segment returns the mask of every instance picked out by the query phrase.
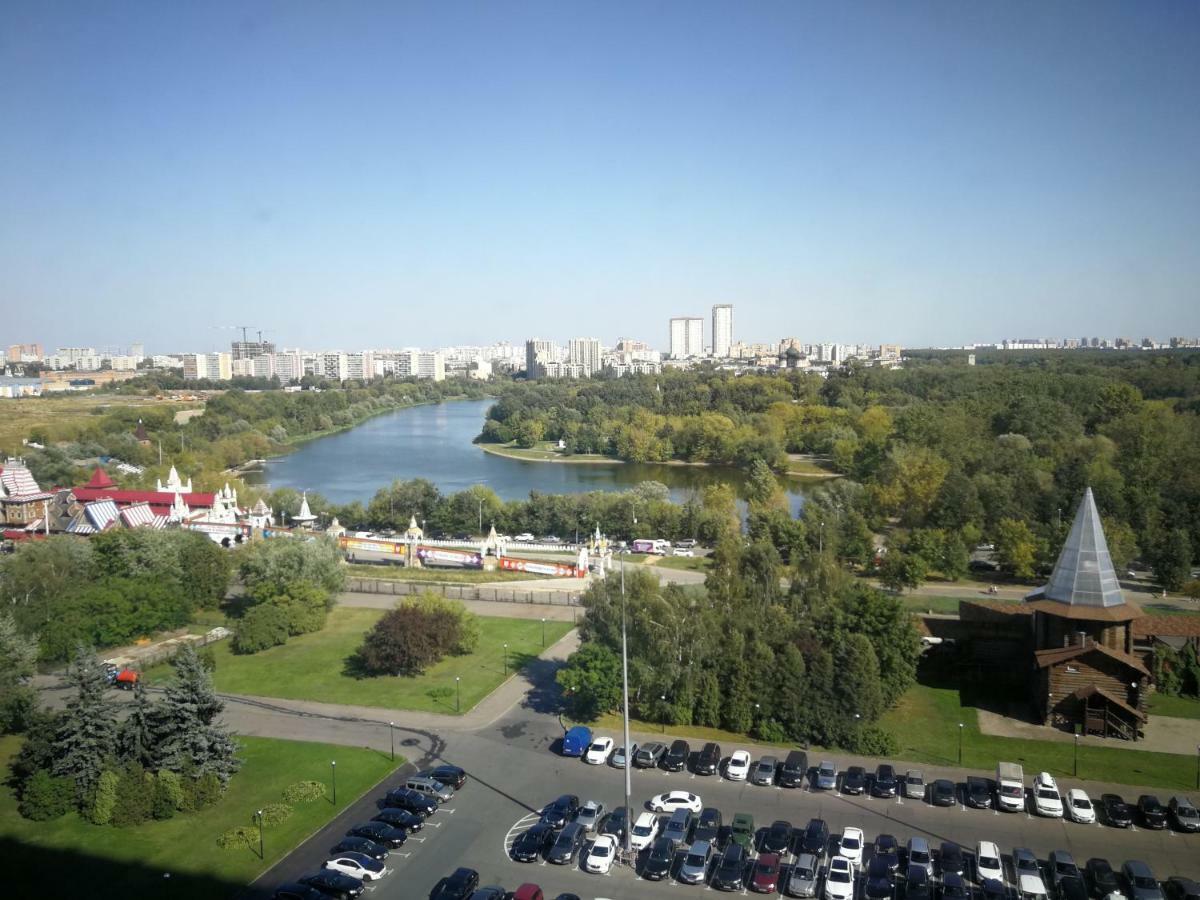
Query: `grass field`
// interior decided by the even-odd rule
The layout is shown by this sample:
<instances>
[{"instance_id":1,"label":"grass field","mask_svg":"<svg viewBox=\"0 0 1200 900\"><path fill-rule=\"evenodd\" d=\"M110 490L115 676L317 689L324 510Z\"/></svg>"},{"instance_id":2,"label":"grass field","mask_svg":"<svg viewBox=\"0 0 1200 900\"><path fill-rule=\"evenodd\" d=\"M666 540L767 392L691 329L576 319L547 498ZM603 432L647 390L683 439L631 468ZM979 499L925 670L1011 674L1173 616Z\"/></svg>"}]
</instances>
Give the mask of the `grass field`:
<instances>
[{"instance_id":1,"label":"grass field","mask_svg":"<svg viewBox=\"0 0 1200 900\"><path fill-rule=\"evenodd\" d=\"M659 567L678 570L706 571L711 565L711 558L702 556L688 557L665 556L656 559L649 564Z\"/></svg>"},{"instance_id":2,"label":"grass field","mask_svg":"<svg viewBox=\"0 0 1200 900\"><path fill-rule=\"evenodd\" d=\"M1176 697L1153 693L1149 699L1149 712L1153 715L1181 718L1200 719L1200 700L1186 697Z\"/></svg>"},{"instance_id":3,"label":"grass field","mask_svg":"<svg viewBox=\"0 0 1200 900\"><path fill-rule=\"evenodd\" d=\"M793 477L808 478L830 478L841 476L832 467L830 460L805 454L788 454L788 464L786 474Z\"/></svg>"},{"instance_id":4,"label":"grass field","mask_svg":"<svg viewBox=\"0 0 1200 900\"><path fill-rule=\"evenodd\" d=\"M315 743L240 737L244 766L221 801L206 810L129 828L93 826L72 813L54 821L34 822L20 818L10 789L0 790L0 845L9 864L5 868L5 895L11 897L87 896L93 900L129 900L133 898L172 898L202 900L229 897L283 856L402 763L376 751ZM283 788L302 779L329 781L331 760L337 761L338 805L327 799L296 805L294 814L283 823L264 829L265 859L259 859L257 849L222 850L215 839L231 827L252 824L253 811L269 803L280 802ZM6 767L20 745L20 737L0 737L0 764Z\"/></svg>"},{"instance_id":5,"label":"grass field","mask_svg":"<svg viewBox=\"0 0 1200 900\"><path fill-rule=\"evenodd\" d=\"M165 404L151 398L106 394L72 394L38 398L0 399L0 450L18 455L23 441L35 429L45 430L51 440L72 440L79 428L117 408Z\"/></svg>"},{"instance_id":6,"label":"grass field","mask_svg":"<svg viewBox=\"0 0 1200 900\"><path fill-rule=\"evenodd\" d=\"M452 714L456 713L455 676L461 677L461 713L469 710L509 676L541 652L543 623L537 619L479 617L482 633L479 647L473 654L447 657L416 678L388 677L357 678L348 671L347 662L361 644L364 634L384 612L376 609L340 608L331 611L327 627L320 632L294 637L287 644L250 655L233 655L228 641L213 645L217 663L214 683L222 692L396 709L409 709ZM570 622L544 622L546 646L553 644L573 627ZM173 673L166 664L147 671L149 684L165 683ZM449 691L446 697L429 696L429 690ZM506 669L503 643L508 644Z\"/></svg>"},{"instance_id":7,"label":"grass field","mask_svg":"<svg viewBox=\"0 0 1200 900\"><path fill-rule=\"evenodd\" d=\"M411 582L446 583L458 584L463 583L471 584L515 581L534 580L545 577L526 573L498 570L493 571L440 569L409 569L403 566L385 565L348 564L346 568L347 575L354 577Z\"/></svg>"},{"instance_id":8,"label":"grass field","mask_svg":"<svg viewBox=\"0 0 1200 900\"><path fill-rule=\"evenodd\" d=\"M597 454L580 454L566 455L557 449L556 445L551 442L542 442L533 448L521 448L512 443L507 444L483 443L478 445L484 452L520 460L583 464L608 463L623 463L621 459Z\"/></svg>"}]
</instances>

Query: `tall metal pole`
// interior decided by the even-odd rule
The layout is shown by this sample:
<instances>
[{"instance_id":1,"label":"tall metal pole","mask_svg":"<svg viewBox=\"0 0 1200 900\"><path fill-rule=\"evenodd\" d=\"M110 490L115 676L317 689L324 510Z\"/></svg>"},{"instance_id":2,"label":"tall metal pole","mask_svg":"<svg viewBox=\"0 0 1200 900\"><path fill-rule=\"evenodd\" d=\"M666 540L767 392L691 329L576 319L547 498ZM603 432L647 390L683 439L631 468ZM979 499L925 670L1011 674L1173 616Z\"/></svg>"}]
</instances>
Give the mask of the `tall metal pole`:
<instances>
[{"instance_id":1,"label":"tall metal pole","mask_svg":"<svg viewBox=\"0 0 1200 900\"><path fill-rule=\"evenodd\" d=\"M626 620L625 572L624 557L621 559L621 620L622 642L623 704L623 733L626 762L624 769L624 795L625 817L624 847L626 860L632 863L631 828L631 775L629 709L629 693Z\"/></svg>"},{"instance_id":2,"label":"tall metal pole","mask_svg":"<svg viewBox=\"0 0 1200 900\"><path fill-rule=\"evenodd\" d=\"M394 722L389 722L390 746L390 757L391 761L394 761Z\"/></svg>"},{"instance_id":3,"label":"tall metal pole","mask_svg":"<svg viewBox=\"0 0 1200 900\"><path fill-rule=\"evenodd\" d=\"M259 809L256 813L259 835L260 861L264 859L263 826L263 810Z\"/></svg>"},{"instance_id":4,"label":"tall metal pole","mask_svg":"<svg viewBox=\"0 0 1200 900\"><path fill-rule=\"evenodd\" d=\"M332 791L332 802L336 807L336 761L331 761Z\"/></svg>"}]
</instances>

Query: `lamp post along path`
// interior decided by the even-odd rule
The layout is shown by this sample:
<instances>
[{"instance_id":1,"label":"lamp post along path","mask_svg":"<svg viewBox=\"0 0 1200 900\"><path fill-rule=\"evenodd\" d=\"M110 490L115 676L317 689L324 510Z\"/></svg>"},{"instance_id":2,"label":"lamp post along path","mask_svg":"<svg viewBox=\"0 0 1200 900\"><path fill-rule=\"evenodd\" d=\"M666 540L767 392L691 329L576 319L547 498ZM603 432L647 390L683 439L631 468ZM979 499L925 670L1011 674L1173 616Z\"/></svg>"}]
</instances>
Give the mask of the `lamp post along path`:
<instances>
[{"instance_id":1,"label":"lamp post along path","mask_svg":"<svg viewBox=\"0 0 1200 900\"><path fill-rule=\"evenodd\" d=\"M622 658L623 726L624 747L626 755L626 763L624 767L624 805L625 809L624 832L624 853L626 861L631 865L634 861L631 842L631 762L629 758L630 744L629 702L625 583L625 561L622 557L621 566L621 599Z\"/></svg>"}]
</instances>

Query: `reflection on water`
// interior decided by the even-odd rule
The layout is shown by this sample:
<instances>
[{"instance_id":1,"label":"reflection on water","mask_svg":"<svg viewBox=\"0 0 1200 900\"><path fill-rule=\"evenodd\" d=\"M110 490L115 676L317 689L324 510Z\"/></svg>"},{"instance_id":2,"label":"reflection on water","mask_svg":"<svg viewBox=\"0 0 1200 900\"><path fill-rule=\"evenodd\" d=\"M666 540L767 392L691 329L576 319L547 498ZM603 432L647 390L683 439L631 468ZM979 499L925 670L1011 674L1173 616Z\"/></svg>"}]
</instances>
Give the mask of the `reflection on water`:
<instances>
[{"instance_id":1,"label":"reflection on water","mask_svg":"<svg viewBox=\"0 0 1200 900\"><path fill-rule=\"evenodd\" d=\"M503 499L524 499L532 490L544 493L572 493L599 490L621 490L651 479L668 485L673 499L680 502L710 483L730 482L739 490L745 479L737 469L653 464L566 464L522 461L487 454L471 441L481 429L490 400L472 400L413 407L378 416L348 431L309 442L291 454L269 462L263 472L247 475L246 481L319 492L334 502L368 501L378 489L397 479L426 478L444 493L458 492L479 483L489 486ZM801 507L804 485L787 481L793 513Z\"/></svg>"}]
</instances>

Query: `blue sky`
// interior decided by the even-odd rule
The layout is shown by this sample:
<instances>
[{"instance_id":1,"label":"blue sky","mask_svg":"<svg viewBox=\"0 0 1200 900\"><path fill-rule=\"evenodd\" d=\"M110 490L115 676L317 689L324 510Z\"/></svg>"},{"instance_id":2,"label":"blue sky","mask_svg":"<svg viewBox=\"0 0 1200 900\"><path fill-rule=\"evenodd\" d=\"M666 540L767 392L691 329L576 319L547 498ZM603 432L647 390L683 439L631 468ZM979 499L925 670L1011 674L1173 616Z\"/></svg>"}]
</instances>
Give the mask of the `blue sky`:
<instances>
[{"instance_id":1,"label":"blue sky","mask_svg":"<svg viewBox=\"0 0 1200 900\"><path fill-rule=\"evenodd\" d=\"M658 3L137 2L73 0L8 0L0 40L0 342L119 345L142 339L150 352L218 347L232 334L213 326L252 324L286 346L354 348L629 334L664 346L670 315L706 315L714 302L734 303L736 337L941 344L1013 336L1200 334L1200 2Z\"/></svg>"}]
</instances>

